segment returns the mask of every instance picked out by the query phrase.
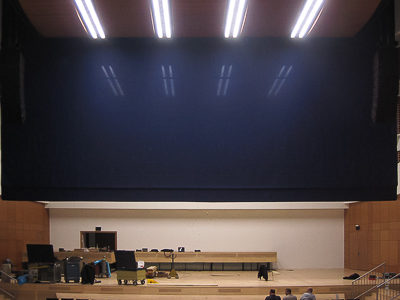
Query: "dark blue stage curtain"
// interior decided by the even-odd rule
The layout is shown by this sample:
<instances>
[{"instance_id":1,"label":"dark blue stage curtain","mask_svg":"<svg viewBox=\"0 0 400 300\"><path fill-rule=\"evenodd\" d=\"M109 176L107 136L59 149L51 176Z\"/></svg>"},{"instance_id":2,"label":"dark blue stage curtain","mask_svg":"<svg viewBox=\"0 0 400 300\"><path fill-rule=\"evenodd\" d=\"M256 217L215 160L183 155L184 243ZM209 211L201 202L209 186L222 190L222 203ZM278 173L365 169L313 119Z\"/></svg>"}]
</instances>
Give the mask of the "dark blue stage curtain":
<instances>
[{"instance_id":1,"label":"dark blue stage curtain","mask_svg":"<svg viewBox=\"0 0 400 300\"><path fill-rule=\"evenodd\" d=\"M267 39L242 39L238 42L220 39L178 39L170 41L143 39L98 41L45 39L40 46L25 52L24 122L3 122L3 198L11 200L89 200L132 201L316 201L387 200L396 198L396 131L394 119L374 123L371 118L373 91L373 72L374 50L349 39L295 41Z\"/></svg>"}]
</instances>

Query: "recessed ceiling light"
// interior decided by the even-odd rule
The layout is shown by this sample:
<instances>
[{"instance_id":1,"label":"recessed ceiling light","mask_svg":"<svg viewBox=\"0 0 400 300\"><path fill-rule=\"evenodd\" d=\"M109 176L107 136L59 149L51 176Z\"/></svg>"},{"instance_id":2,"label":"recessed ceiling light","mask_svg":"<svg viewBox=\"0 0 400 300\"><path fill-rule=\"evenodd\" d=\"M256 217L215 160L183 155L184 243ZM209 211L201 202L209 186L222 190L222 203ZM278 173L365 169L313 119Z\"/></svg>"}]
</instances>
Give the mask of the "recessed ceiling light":
<instances>
[{"instance_id":1,"label":"recessed ceiling light","mask_svg":"<svg viewBox=\"0 0 400 300\"><path fill-rule=\"evenodd\" d=\"M155 25L155 29L156 33L159 38L171 38L172 36L172 31L169 3L169 0L152 0L152 12L153 18Z\"/></svg>"},{"instance_id":2,"label":"recessed ceiling light","mask_svg":"<svg viewBox=\"0 0 400 300\"><path fill-rule=\"evenodd\" d=\"M228 7L228 12L227 10L225 29L224 34L225 38L237 38L242 29L244 25L245 15L247 8L247 0L229 0Z\"/></svg>"},{"instance_id":3,"label":"recessed ceiling light","mask_svg":"<svg viewBox=\"0 0 400 300\"><path fill-rule=\"evenodd\" d=\"M297 38L295 37L301 38L305 37L310 31L321 11L324 0L307 0L299 17L293 29L291 34L291 38Z\"/></svg>"},{"instance_id":4,"label":"recessed ceiling light","mask_svg":"<svg viewBox=\"0 0 400 300\"><path fill-rule=\"evenodd\" d=\"M90 0L75 0L76 7L77 7L80 15L83 20L84 24L86 28L89 32L92 37L92 38L97 39L99 36L102 40L103 39L105 38L105 34L94 7L92 1Z\"/></svg>"}]
</instances>

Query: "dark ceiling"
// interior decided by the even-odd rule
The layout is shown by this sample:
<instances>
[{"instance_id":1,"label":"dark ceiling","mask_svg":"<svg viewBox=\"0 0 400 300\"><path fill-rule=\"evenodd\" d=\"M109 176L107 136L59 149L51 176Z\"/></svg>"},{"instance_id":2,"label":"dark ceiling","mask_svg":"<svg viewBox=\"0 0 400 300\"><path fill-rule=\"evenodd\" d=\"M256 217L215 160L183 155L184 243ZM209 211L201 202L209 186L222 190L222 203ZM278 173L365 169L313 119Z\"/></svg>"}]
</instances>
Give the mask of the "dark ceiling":
<instances>
[{"instance_id":1,"label":"dark ceiling","mask_svg":"<svg viewBox=\"0 0 400 300\"><path fill-rule=\"evenodd\" d=\"M225 13L227 6L227 0L171 0L171 5L173 25L173 37L222 37L225 19ZM153 37L154 35L150 11L150 0L92 0L95 6L107 36L112 37ZM241 36L254 37L278 37L289 36L297 17L300 12L305 0L249 0L246 22ZM321 37L352 37L368 22L381 0L326 0L322 14L310 35ZM47 37L85 37L86 33L81 24L76 12L73 0L19 0L20 3L29 19L40 33Z\"/></svg>"}]
</instances>

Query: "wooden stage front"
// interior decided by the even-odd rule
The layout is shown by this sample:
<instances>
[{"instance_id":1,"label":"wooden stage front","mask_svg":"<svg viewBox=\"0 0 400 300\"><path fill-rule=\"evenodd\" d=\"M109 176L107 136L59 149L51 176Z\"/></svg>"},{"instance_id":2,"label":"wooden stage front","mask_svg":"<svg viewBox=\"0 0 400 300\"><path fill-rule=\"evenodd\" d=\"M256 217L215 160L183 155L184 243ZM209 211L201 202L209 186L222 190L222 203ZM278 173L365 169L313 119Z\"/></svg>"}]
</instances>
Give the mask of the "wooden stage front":
<instances>
[{"instance_id":1,"label":"wooden stage front","mask_svg":"<svg viewBox=\"0 0 400 300\"><path fill-rule=\"evenodd\" d=\"M275 288L278 295L283 296L285 288L290 287L294 295L301 295L309 286L313 287L318 300L325 300L349 298L351 291L351 280L343 280L342 276L347 276L355 272L360 274L364 272L346 269L308 269L306 270L279 270L270 275L270 281L261 280L257 279L257 272L251 271L223 271L219 272L199 271L193 271L179 272L180 279L154 278L158 283L147 283L143 286L123 285L118 285L115 272L111 278L100 278L101 282L93 285L86 285L71 283L67 284L63 283L51 284L42 283L38 284L27 284L21 285L0 283L0 287L4 288L12 294L17 296L16 299L26 300L35 300L58 299L77 299L105 299L109 300L140 299L212 299L264 299L270 288Z\"/></svg>"}]
</instances>

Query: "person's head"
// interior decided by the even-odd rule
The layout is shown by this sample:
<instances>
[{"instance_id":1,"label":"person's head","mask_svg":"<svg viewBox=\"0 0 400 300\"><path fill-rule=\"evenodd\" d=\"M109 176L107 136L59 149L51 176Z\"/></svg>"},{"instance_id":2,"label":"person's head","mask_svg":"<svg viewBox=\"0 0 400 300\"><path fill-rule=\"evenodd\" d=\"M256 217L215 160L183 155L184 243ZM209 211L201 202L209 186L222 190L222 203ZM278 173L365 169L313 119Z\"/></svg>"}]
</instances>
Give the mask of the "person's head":
<instances>
[{"instance_id":1,"label":"person's head","mask_svg":"<svg viewBox=\"0 0 400 300\"><path fill-rule=\"evenodd\" d=\"M309 287L307 290L307 293L312 293L313 292L313 288Z\"/></svg>"},{"instance_id":2,"label":"person's head","mask_svg":"<svg viewBox=\"0 0 400 300\"><path fill-rule=\"evenodd\" d=\"M275 289L270 289L270 295L275 295Z\"/></svg>"},{"instance_id":3,"label":"person's head","mask_svg":"<svg viewBox=\"0 0 400 300\"><path fill-rule=\"evenodd\" d=\"M291 293L291 289L290 288L286 288L285 291L285 292L286 295L290 295Z\"/></svg>"}]
</instances>

